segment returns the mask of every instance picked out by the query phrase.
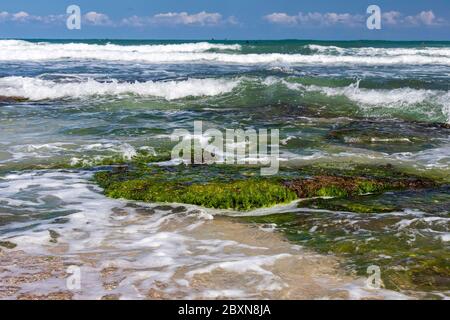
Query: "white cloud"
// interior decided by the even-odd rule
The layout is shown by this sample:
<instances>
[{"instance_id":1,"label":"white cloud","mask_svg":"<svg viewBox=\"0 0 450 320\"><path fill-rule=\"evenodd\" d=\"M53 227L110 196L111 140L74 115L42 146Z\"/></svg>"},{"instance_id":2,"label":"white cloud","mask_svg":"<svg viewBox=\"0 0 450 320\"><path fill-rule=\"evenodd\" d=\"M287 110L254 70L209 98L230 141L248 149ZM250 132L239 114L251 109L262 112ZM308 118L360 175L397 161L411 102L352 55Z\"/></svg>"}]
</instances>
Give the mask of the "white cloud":
<instances>
[{"instance_id":1,"label":"white cloud","mask_svg":"<svg viewBox=\"0 0 450 320\"><path fill-rule=\"evenodd\" d=\"M306 13L300 12L296 15L289 15L285 13L274 13L264 16L263 18L270 23L286 25L298 25L321 26L344 25L351 26L355 26L360 24L364 21L364 17L362 15L345 13L337 13L331 12L327 13L311 12Z\"/></svg>"},{"instance_id":2,"label":"white cloud","mask_svg":"<svg viewBox=\"0 0 450 320\"><path fill-rule=\"evenodd\" d=\"M100 13L93 11L87 13L83 16L83 20L88 24L96 26L109 26L113 25L113 23L109 17L106 14Z\"/></svg>"},{"instance_id":3,"label":"white cloud","mask_svg":"<svg viewBox=\"0 0 450 320\"><path fill-rule=\"evenodd\" d=\"M295 15L289 15L285 13L276 12L265 16L262 19L274 24L295 26L299 25L304 26L334 26L338 25L353 26L363 26L368 16L364 15L345 13L337 13L331 12L327 13L311 12L306 13L300 12ZM397 11L391 11L383 13L382 14L383 23L392 26L396 25L413 26L436 26L449 24L446 20L437 17L431 9L427 11L423 11L415 15L406 16Z\"/></svg>"},{"instance_id":4,"label":"white cloud","mask_svg":"<svg viewBox=\"0 0 450 320\"><path fill-rule=\"evenodd\" d=\"M63 14L57 15L45 15L41 16L29 14L28 12L22 11L15 13L11 13L4 11L0 13L0 22L28 23L32 22L49 24L54 23L62 23L66 21L67 15ZM102 26L113 26L111 19L105 14L92 11L87 13L83 17L83 22L89 25Z\"/></svg>"},{"instance_id":5,"label":"white cloud","mask_svg":"<svg viewBox=\"0 0 450 320\"><path fill-rule=\"evenodd\" d=\"M150 21L148 17L142 17L134 15L135 16L132 16L122 19L121 24L128 26L138 27L142 27L150 23Z\"/></svg>"},{"instance_id":6,"label":"white cloud","mask_svg":"<svg viewBox=\"0 0 450 320\"><path fill-rule=\"evenodd\" d=\"M402 15L400 12L396 11L391 11L383 13L382 14L382 18L383 22L389 25L394 25L398 24L399 20L401 19Z\"/></svg>"},{"instance_id":7,"label":"white cloud","mask_svg":"<svg viewBox=\"0 0 450 320\"><path fill-rule=\"evenodd\" d=\"M43 23L47 24L57 22L62 22L65 20L66 16L62 14L60 15L51 15L39 16L30 14L24 11L22 11L15 13L11 13L4 11L0 13L0 22L10 21L16 23L23 23L36 22Z\"/></svg>"},{"instance_id":8,"label":"white cloud","mask_svg":"<svg viewBox=\"0 0 450 320\"><path fill-rule=\"evenodd\" d=\"M222 15L218 13L208 13L203 11L196 14L191 14L191 15L186 12L174 13L175 12L164 13L158 14L153 16L153 20L155 23L170 24L195 25L216 25L222 22Z\"/></svg>"},{"instance_id":9,"label":"white cloud","mask_svg":"<svg viewBox=\"0 0 450 320\"><path fill-rule=\"evenodd\" d=\"M8 13L9 12L4 11L0 12L0 21L6 21L9 17L10 14Z\"/></svg>"},{"instance_id":10,"label":"white cloud","mask_svg":"<svg viewBox=\"0 0 450 320\"><path fill-rule=\"evenodd\" d=\"M26 20L30 18L32 18L32 16L26 12L22 11L16 13L11 15L12 19L12 20L17 21L22 21Z\"/></svg>"},{"instance_id":11,"label":"white cloud","mask_svg":"<svg viewBox=\"0 0 450 320\"><path fill-rule=\"evenodd\" d=\"M238 19L234 16L231 16L226 19L226 23L233 25L238 25L239 23Z\"/></svg>"},{"instance_id":12,"label":"white cloud","mask_svg":"<svg viewBox=\"0 0 450 320\"><path fill-rule=\"evenodd\" d=\"M123 19L122 24L136 27L140 27L148 25L176 25L199 26L214 26L228 24L234 25L238 24L236 17L232 16L225 19L223 17L220 13L210 13L203 11L198 13L192 14L185 12L177 12L159 13L149 17L133 16Z\"/></svg>"},{"instance_id":13,"label":"white cloud","mask_svg":"<svg viewBox=\"0 0 450 320\"><path fill-rule=\"evenodd\" d=\"M406 16L397 11L393 11L387 12L382 14L383 22L389 25L406 26L406 27L417 26L433 26L446 25L447 23L445 19L440 18L436 17L436 16L432 10L422 11L415 15L410 15Z\"/></svg>"},{"instance_id":14,"label":"white cloud","mask_svg":"<svg viewBox=\"0 0 450 320\"><path fill-rule=\"evenodd\" d=\"M272 23L278 24L291 25L297 24L297 17L295 16L290 16L285 13L274 13L264 16L264 19Z\"/></svg>"},{"instance_id":15,"label":"white cloud","mask_svg":"<svg viewBox=\"0 0 450 320\"><path fill-rule=\"evenodd\" d=\"M440 18L437 18L432 10L428 10L430 11L423 11L418 14L414 16L407 16L404 21L412 25L424 25L428 26L445 24L445 20Z\"/></svg>"}]
</instances>

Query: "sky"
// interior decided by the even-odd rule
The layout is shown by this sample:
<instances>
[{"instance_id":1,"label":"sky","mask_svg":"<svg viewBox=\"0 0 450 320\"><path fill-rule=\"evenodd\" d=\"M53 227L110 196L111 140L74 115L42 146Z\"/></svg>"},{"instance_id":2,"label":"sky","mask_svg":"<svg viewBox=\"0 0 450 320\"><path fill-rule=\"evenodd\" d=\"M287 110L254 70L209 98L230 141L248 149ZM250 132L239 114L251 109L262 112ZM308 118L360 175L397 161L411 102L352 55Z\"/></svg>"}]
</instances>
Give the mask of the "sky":
<instances>
[{"instance_id":1,"label":"sky","mask_svg":"<svg viewBox=\"0 0 450 320\"><path fill-rule=\"evenodd\" d=\"M386 40L450 40L450 0L314 0L137 0L116 1L108 0L0 0L0 38L81 39L234 39L301 39L334 40L373 39ZM67 15L66 10L69 5L77 5L81 12L81 28L69 30L66 25ZM370 14L366 12L369 5L377 5L381 11L381 29L368 30L366 21Z\"/></svg>"}]
</instances>

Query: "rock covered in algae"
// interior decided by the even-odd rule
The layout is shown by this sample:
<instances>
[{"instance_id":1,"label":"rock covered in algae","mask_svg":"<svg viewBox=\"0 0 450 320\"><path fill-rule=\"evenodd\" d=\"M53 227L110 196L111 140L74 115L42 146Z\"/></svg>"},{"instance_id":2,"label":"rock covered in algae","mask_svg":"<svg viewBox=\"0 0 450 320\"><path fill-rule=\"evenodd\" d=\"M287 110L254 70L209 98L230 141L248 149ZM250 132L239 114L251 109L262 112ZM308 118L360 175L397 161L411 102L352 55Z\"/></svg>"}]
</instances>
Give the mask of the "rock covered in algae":
<instances>
[{"instance_id":1,"label":"rock covered in algae","mask_svg":"<svg viewBox=\"0 0 450 320\"><path fill-rule=\"evenodd\" d=\"M380 193L391 190L399 190L431 187L435 184L430 180L400 174L396 174L397 178L386 177L386 169L372 170L369 176L366 171L363 176L354 174L359 172L320 170L315 168L285 169L281 170L278 176L266 178L256 176L257 168L244 168L222 165L211 165L189 166L181 165L173 167L137 166L131 164L128 170L119 171L115 170L95 173L95 181L105 190L105 194L111 197L150 202L174 202L191 204L220 209L248 210L276 205L290 202L299 198L327 197L344 198L367 194Z\"/></svg>"}]
</instances>

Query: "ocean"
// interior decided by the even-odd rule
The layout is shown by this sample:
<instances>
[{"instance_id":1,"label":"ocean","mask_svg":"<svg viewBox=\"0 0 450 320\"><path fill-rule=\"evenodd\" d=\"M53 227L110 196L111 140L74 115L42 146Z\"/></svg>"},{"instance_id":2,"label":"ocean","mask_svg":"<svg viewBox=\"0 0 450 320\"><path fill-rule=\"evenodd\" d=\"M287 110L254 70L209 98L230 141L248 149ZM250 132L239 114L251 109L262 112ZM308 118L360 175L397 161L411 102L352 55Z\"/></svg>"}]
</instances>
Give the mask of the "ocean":
<instances>
[{"instance_id":1,"label":"ocean","mask_svg":"<svg viewBox=\"0 0 450 320\"><path fill-rule=\"evenodd\" d=\"M450 293L449 247L450 233L450 42L326 41L291 40L273 41L151 41L129 40L0 40L0 298L25 297L112 298L275 298L279 299L448 298ZM291 172L305 167L394 167L410 175L440 181L435 186L420 189L396 190L351 199L351 204L383 206L382 212L357 212L349 204L333 203L334 207L310 207L297 202L244 212L201 207L190 204L166 204L109 198L93 180L95 172L108 170L114 159L127 162L142 153L158 155L170 152L174 145L170 135L177 129L193 130L193 121L202 121L206 128L228 129L278 129L280 134L280 167ZM67 289L65 277L68 265L80 266L82 273L82 288L74 291ZM365 284L366 268L371 265L381 266L382 289L368 289ZM189 182L206 182L216 173L208 172L197 176L194 170ZM37 274L33 279L12 282L30 272ZM173 169L173 163L164 162L159 165Z\"/></svg>"}]
</instances>

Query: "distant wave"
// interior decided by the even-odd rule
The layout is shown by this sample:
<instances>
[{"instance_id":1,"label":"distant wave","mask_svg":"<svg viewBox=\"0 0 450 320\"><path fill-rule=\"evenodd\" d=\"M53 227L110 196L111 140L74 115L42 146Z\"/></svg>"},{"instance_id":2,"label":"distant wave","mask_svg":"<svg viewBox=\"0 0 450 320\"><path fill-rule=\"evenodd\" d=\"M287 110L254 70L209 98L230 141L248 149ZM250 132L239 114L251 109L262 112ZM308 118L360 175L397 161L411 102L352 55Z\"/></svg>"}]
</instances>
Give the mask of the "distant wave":
<instances>
[{"instance_id":1,"label":"distant wave","mask_svg":"<svg viewBox=\"0 0 450 320\"><path fill-rule=\"evenodd\" d=\"M126 45L108 44L104 45L77 43L60 44L54 43L35 43L18 40L0 40L0 61L40 61L68 59L73 60L82 60L127 61L154 63L222 63L252 65L257 64L273 64L342 65L441 65L450 66L450 49L441 48L397 49L372 48L346 49L335 47L322 48L318 45L311 47L319 54L312 54L254 53L243 54L239 44L214 44L205 42L193 43L158 45ZM334 50L339 54L334 54L328 50ZM221 52L211 52L213 49ZM224 52L220 50L227 50L232 52Z\"/></svg>"},{"instance_id":2,"label":"distant wave","mask_svg":"<svg viewBox=\"0 0 450 320\"><path fill-rule=\"evenodd\" d=\"M70 51L84 51L95 52L99 51L114 52L121 52L128 53L132 52L139 53L159 53L182 52L203 52L211 50L241 50L241 46L238 44L224 44L203 42L171 44L137 45L122 45L107 43L109 44L66 43L33 42L21 40L0 40L0 47L4 50L30 49L34 50L49 51L67 50Z\"/></svg>"},{"instance_id":3,"label":"distant wave","mask_svg":"<svg viewBox=\"0 0 450 320\"><path fill-rule=\"evenodd\" d=\"M2 96L14 96L26 98L32 100L44 100L70 98L80 98L99 95L104 96L132 95L161 97L169 100L178 99L190 96L211 96L223 94L232 91L238 84L240 80L226 79L190 79L182 81L176 81L156 82L152 81L140 82L119 82L115 80L108 82L101 82L91 79L81 82L59 83L54 81L28 77L5 77L0 79L0 91Z\"/></svg>"},{"instance_id":4,"label":"distant wave","mask_svg":"<svg viewBox=\"0 0 450 320\"><path fill-rule=\"evenodd\" d=\"M314 52L322 54L347 55L356 56L376 56L380 57L385 56L391 57L392 56L405 56L416 55L427 57L450 57L450 48L446 47L430 47L408 48L377 48L373 47L351 48L345 48L334 46L326 46L310 44L310 45L305 46L309 49Z\"/></svg>"}]
</instances>

